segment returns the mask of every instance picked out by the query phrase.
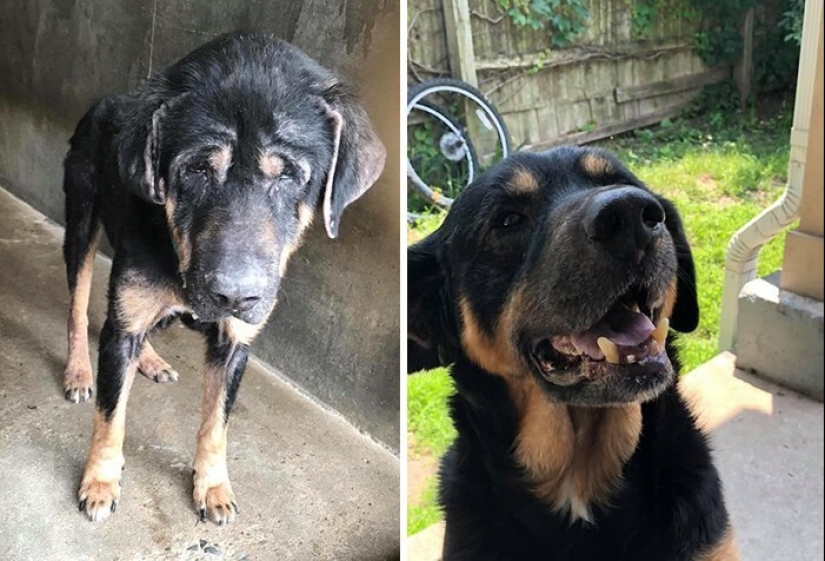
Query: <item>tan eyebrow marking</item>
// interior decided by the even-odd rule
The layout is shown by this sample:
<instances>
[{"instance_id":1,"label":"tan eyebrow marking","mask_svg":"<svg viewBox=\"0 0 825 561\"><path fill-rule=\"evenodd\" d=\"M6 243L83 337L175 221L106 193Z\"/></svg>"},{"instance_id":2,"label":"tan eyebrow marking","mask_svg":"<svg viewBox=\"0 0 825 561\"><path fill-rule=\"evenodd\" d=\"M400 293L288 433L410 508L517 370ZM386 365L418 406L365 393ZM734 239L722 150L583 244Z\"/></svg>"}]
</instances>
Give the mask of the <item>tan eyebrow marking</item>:
<instances>
[{"instance_id":1,"label":"tan eyebrow marking","mask_svg":"<svg viewBox=\"0 0 825 561\"><path fill-rule=\"evenodd\" d=\"M508 181L508 185L513 192L520 194L526 194L533 193L539 190L539 184L535 175L526 169L520 168L512 175Z\"/></svg>"},{"instance_id":2,"label":"tan eyebrow marking","mask_svg":"<svg viewBox=\"0 0 825 561\"><path fill-rule=\"evenodd\" d=\"M223 179L232 162L232 147L229 145L222 145L211 152L209 158L210 165L216 174Z\"/></svg>"},{"instance_id":3,"label":"tan eyebrow marking","mask_svg":"<svg viewBox=\"0 0 825 561\"><path fill-rule=\"evenodd\" d=\"M593 153L585 154L580 161L581 168L594 178L601 178L613 171L611 163L606 159Z\"/></svg>"},{"instance_id":4,"label":"tan eyebrow marking","mask_svg":"<svg viewBox=\"0 0 825 561\"><path fill-rule=\"evenodd\" d=\"M284 169L285 163L281 156L274 154L261 154L259 161L259 167L265 176L269 178L272 178L280 176Z\"/></svg>"}]
</instances>

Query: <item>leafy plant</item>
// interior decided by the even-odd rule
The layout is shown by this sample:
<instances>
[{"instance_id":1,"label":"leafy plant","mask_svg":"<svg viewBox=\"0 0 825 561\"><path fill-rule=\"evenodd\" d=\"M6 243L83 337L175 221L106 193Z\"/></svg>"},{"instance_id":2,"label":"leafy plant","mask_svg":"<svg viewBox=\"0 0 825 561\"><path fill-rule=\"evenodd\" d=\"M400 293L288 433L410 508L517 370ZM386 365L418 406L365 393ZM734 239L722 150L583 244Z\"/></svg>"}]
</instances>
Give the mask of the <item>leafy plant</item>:
<instances>
[{"instance_id":1,"label":"leafy plant","mask_svg":"<svg viewBox=\"0 0 825 561\"><path fill-rule=\"evenodd\" d=\"M793 43L798 46L801 45L802 29L804 14L805 0L787 0L782 16L779 21L779 27L786 33L784 37L785 42Z\"/></svg>"},{"instance_id":2,"label":"leafy plant","mask_svg":"<svg viewBox=\"0 0 825 561\"><path fill-rule=\"evenodd\" d=\"M659 13L659 8L657 0L637 0L631 4L631 34L634 39L648 39L652 33L653 25Z\"/></svg>"},{"instance_id":3,"label":"leafy plant","mask_svg":"<svg viewBox=\"0 0 825 561\"><path fill-rule=\"evenodd\" d=\"M784 0L781 4L782 15L778 21L758 21L756 34L761 38L754 51L754 80L760 92L793 89L796 83L799 60L804 4L803 0Z\"/></svg>"},{"instance_id":4,"label":"leafy plant","mask_svg":"<svg viewBox=\"0 0 825 561\"><path fill-rule=\"evenodd\" d=\"M556 48L567 46L580 34L586 29L586 22L589 17L589 11L582 0L495 0L499 7L508 15L515 25L522 27L529 27L534 30L549 29L551 45Z\"/></svg>"}]
</instances>

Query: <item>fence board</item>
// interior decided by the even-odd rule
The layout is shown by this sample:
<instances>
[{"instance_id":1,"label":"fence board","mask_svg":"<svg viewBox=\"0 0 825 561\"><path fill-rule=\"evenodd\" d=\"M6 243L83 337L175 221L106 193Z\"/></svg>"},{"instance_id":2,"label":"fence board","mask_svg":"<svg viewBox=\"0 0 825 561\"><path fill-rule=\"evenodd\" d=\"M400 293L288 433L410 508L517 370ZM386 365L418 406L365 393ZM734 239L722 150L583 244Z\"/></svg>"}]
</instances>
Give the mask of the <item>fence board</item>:
<instances>
[{"instance_id":1,"label":"fence board","mask_svg":"<svg viewBox=\"0 0 825 561\"><path fill-rule=\"evenodd\" d=\"M645 99L683 91L690 89L696 89L728 79L731 75L730 68L719 68L668 80L653 82L634 86L618 87L614 89L614 96L618 104L633 100Z\"/></svg>"},{"instance_id":2,"label":"fence board","mask_svg":"<svg viewBox=\"0 0 825 561\"><path fill-rule=\"evenodd\" d=\"M629 130L675 115L702 86L730 76L731 68L709 69L691 51L691 38L697 30L695 25L673 14L659 14L644 40L634 39L630 11L626 0L588 0L590 14L585 31L564 48L552 48L549 31L517 27L494 0L408 0L409 42L409 79L415 81L450 73L448 42L451 30L444 16L461 3L469 20L469 32L462 37L465 46L470 44L475 55L472 63L479 87L499 109L511 130L514 144L549 146L562 139L579 141L603 134ZM455 65L467 63L460 57L452 64L454 76L473 75Z\"/></svg>"}]
</instances>

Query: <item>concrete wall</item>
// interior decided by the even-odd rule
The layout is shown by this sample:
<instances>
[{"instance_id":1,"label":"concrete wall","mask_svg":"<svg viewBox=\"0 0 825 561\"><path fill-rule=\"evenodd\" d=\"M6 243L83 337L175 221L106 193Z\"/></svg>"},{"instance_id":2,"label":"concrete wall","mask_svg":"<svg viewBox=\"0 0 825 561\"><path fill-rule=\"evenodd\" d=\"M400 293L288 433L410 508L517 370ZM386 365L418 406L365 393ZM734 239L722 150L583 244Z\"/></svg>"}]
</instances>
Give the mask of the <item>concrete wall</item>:
<instances>
[{"instance_id":1,"label":"concrete wall","mask_svg":"<svg viewBox=\"0 0 825 561\"><path fill-rule=\"evenodd\" d=\"M312 231L304 248L297 255L283 285L281 303L255 346L255 353L302 387L343 414L357 426L398 450L399 388L399 148L399 0L287 0L216 2L209 0L111 0L0 0L0 143L0 183L56 221L63 222L62 163L74 125L95 97L134 88L154 70L159 70L217 34L237 29L270 31L296 44L317 60L359 86L367 108L387 146L388 162L381 180L363 199L345 212L339 239L328 241L319 226Z\"/></svg>"}]
</instances>

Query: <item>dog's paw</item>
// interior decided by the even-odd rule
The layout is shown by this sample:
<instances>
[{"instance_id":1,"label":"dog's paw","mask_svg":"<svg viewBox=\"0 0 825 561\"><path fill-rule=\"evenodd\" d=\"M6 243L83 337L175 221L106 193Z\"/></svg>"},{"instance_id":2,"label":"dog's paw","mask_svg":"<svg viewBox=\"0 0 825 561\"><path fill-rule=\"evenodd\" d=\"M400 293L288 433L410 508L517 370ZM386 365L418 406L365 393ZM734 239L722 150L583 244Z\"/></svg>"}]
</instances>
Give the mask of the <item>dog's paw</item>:
<instances>
[{"instance_id":1,"label":"dog's paw","mask_svg":"<svg viewBox=\"0 0 825 561\"><path fill-rule=\"evenodd\" d=\"M79 502L78 507L79 511L84 512L94 522L103 520L116 511L120 495L120 485L118 481L101 481L92 479L88 481L84 479L79 490L78 495Z\"/></svg>"},{"instance_id":2,"label":"dog's paw","mask_svg":"<svg viewBox=\"0 0 825 561\"><path fill-rule=\"evenodd\" d=\"M228 481L203 489L199 489L196 483L194 494L194 500L200 521L203 522L209 518L219 525L232 522L239 512L237 504L229 482Z\"/></svg>"},{"instance_id":3,"label":"dog's paw","mask_svg":"<svg viewBox=\"0 0 825 561\"><path fill-rule=\"evenodd\" d=\"M73 403L79 403L87 401L91 399L93 392L92 388L93 382L93 376L91 366L75 366L69 365L64 372L64 395L67 400Z\"/></svg>"},{"instance_id":4,"label":"dog's paw","mask_svg":"<svg viewBox=\"0 0 825 561\"><path fill-rule=\"evenodd\" d=\"M138 369L145 377L158 383L169 383L178 381L179 375L163 358L159 356L147 342L144 346L139 358Z\"/></svg>"}]
</instances>

